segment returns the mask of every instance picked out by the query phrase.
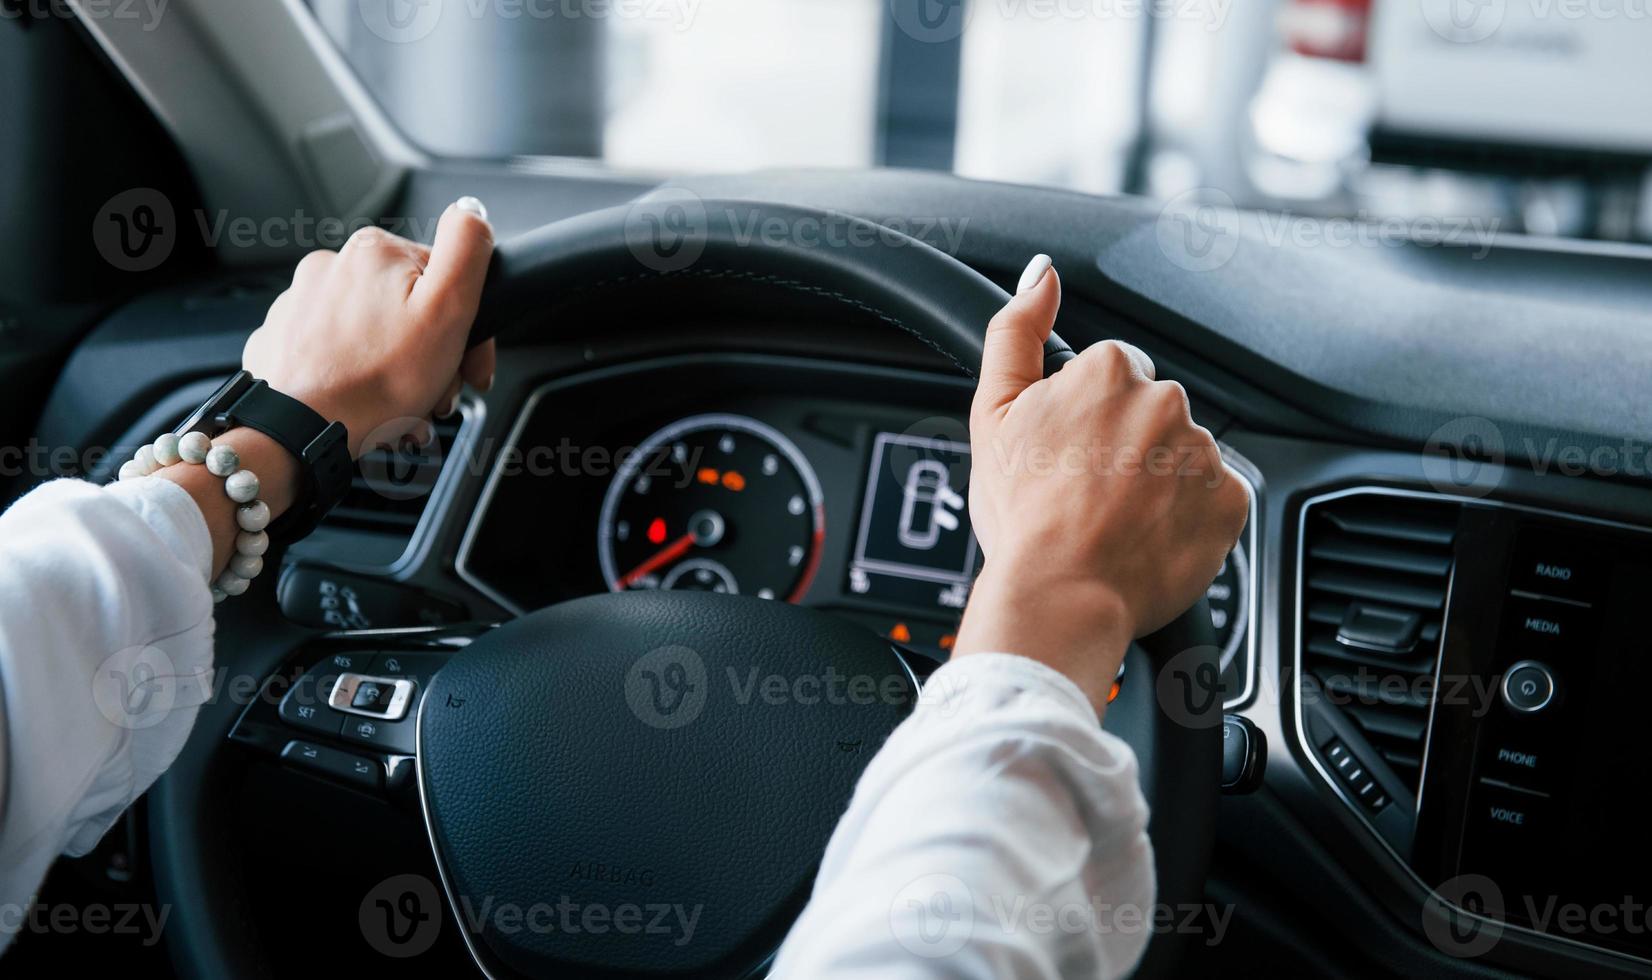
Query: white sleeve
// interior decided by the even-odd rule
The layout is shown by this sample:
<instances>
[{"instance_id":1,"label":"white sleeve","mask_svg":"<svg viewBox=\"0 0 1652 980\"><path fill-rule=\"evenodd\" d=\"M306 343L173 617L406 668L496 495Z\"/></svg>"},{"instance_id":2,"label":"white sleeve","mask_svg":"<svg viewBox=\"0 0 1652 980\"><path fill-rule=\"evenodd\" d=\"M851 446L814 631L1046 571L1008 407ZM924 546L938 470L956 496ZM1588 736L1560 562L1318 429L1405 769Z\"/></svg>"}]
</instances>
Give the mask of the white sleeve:
<instances>
[{"instance_id":1,"label":"white sleeve","mask_svg":"<svg viewBox=\"0 0 1652 980\"><path fill-rule=\"evenodd\" d=\"M0 517L0 763L0 904L25 906L56 856L84 854L175 758L187 737L198 708L212 693L213 604L208 590L212 545L203 515L188 493L170 481L142 478L102 488L76 480L55 480L24 496ZM0 949L11 937L0 933Z\"/></svg>"},{"instance_id":2,"label":"white sleeve","mask_svg":"<svg viewBox=\"0 0 1652 980\"><path fill-rule=\"evenodd\" d=\"M933 674L914 713L897 729L866 770L825 854L813 894L778 955L774 975L780 978L997 978L1116 977L1138 963L1150 936L1155 883L1145 801L1139 788L1135 755L1125 743L1100 728L1093 707L1069 678L1033 660L1004 654L976 654L953 660Z\"/></svg>"}]
</instances>

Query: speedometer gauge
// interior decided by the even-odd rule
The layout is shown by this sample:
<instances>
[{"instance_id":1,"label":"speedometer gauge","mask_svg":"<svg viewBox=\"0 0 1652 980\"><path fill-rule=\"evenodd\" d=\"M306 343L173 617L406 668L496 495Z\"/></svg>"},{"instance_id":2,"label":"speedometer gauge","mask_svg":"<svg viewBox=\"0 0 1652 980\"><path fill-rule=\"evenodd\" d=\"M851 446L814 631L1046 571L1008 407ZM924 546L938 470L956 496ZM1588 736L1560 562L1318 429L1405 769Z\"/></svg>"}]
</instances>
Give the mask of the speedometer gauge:
<instances>
[{"instance_id":1,"label":"speedometer gauge","mask_svg":"<svg viewBox=\"0 0 1652 980\"><path fill-rule=\"evenodd\" d=\"M824 511L819 480L796 446L773 428L747 416L710 413L682 419L649 436L620 466L604 498L599 527L599 561L610 590L661 589L711 591L797 601L806 591L817 569L824 533Z\"/></svg>"}]
</instances>

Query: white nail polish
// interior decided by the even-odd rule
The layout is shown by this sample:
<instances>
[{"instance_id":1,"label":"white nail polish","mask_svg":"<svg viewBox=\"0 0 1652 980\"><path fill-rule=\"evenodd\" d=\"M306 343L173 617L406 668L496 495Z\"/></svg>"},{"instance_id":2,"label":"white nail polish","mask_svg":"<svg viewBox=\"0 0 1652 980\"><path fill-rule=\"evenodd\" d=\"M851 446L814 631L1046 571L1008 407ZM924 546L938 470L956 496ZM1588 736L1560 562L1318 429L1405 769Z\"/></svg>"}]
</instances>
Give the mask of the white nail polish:
<instances>
[{"instance_id":1,"label":"white nail polish","mask_svg":"<svg viewBox=\"0 0 1652 980\"><path fill-rule=\"evenodd\" d=\"M1031 260L1025 269L1018 283L1017 292L1023 292L1037 285L1054 263L1049 255L1040 253Z\"/></svg>"},{"instance_id":2,"label":"white nail polish","mask_svg":"<svg viewBox=\"0 0 1652 980\"><path fill-rule=\"evenodd\" d=\"M488 213L484 204L477 197L467 195L459 198L455 203L457 209L476 215L484 221L488 221Z\"/></svg>"}]
</instances>

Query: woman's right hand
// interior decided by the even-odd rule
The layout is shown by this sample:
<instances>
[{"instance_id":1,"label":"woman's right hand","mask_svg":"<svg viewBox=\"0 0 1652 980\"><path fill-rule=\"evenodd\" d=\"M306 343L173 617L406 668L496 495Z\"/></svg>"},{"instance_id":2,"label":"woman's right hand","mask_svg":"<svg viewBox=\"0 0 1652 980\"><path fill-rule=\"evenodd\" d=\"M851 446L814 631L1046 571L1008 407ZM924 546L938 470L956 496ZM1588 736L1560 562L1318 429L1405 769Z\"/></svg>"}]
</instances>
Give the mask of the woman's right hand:
<instances>
[{"instance_id":1,"label":"woman's right hand","mask_svg":"<svg viewBox=\"0 0 1652 980\"><path fill-rule=\"evenodd\" d=\"M1114 340L1091 346L1050 378L1043 378L1043 349L1060 304L1060 282L1047 257L1039 256L1027 270L1018 293L990 324L971 420L972 460L969 512L985 558L956 643L954 656L985 651L1011 652L1044 661L1077 681L1100 711L1129 641L1165 625L1201 597L1235 543L1248 516L1248 490L1225 466L1212 434L1192 420L1185 392L1176 382L1155 380L1155 367L1142 351Z\"/></svg>"},{"instance_id":2,"label":"woman's right hand","mask_svg":"<svg viewBox=\"0 0 1652 980\"><path fill-rule=\"evenodd\" d=\"M243 367L276 390L302 401L328 420L345 423L352 457L379 446L395 447L405 436L424 443L431 435L427 416L452 414L463 382L485 391L491 385L496 359L492 341L465 351L494 242L482 203L468 196L449 206L441 217L432 246L426 247L372 227L356 232L338 253L320 249L300 261L291 286L274 301L262 326L251 335L244 350Z\"/></svg>"}]
</instances>

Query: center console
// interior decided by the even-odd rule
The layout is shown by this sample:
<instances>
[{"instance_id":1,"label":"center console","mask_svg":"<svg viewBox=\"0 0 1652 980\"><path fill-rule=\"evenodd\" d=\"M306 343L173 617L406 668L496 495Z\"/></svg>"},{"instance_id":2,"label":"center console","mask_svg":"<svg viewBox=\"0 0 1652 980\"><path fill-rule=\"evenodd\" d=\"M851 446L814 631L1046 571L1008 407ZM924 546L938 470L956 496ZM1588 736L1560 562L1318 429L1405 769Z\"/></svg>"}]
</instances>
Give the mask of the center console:
<instances>
[{"instance_id":1,"label":"center console","mask_svg":"<svg viewBox=\"0 0 1652 980\"><path fill-rule=\"evenodd\" d=\"M1363 487L1308 500L1303 512L1301 661L1303 737L1328 783L1432 892L1481 928L1515 928L1652 961L1652 842L1647 832L1652 755L1645 738L1645 701L1652 684L1652 635L1647 622L1652 589L1652 532L1641 528L1490 501ZM1436 937L1436 945L1470 944L1477 935L1473 928L1456 937Z\"/></svg>"},{"instance_id":2,"label":"center console","mask_svg":"<svg viewBox=\"0 0 1652 980\"><path fill-rule=\"evenodd\" d=\"M1504 921L1560 937L1652 957L1652 845L1646 832L1652 783L1652 752L1645 738L1646 696L1652 681L1652 636L1646 619L1652 591L1652 535L1642 530L1511 508L1474 506L1464 508L1454 592L1444 641L1420 799L1414 864L1427 881L1458 879Z\"/></svg>"}]
</instances>

